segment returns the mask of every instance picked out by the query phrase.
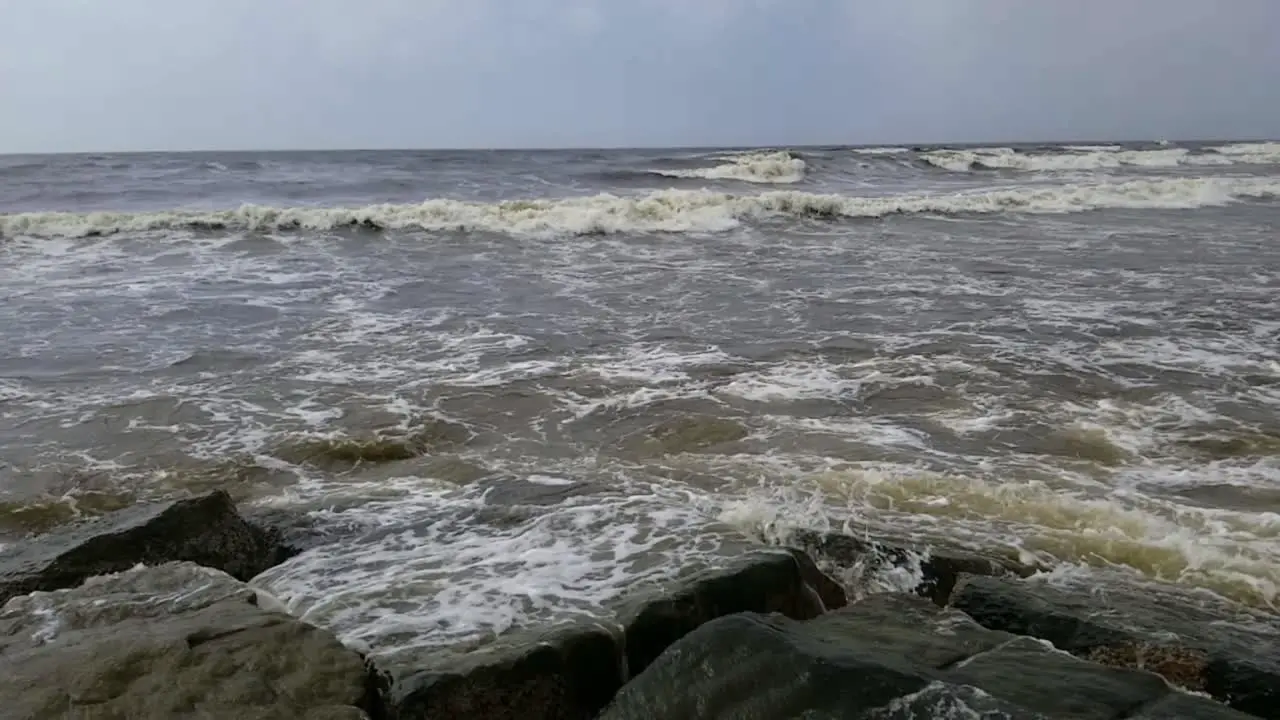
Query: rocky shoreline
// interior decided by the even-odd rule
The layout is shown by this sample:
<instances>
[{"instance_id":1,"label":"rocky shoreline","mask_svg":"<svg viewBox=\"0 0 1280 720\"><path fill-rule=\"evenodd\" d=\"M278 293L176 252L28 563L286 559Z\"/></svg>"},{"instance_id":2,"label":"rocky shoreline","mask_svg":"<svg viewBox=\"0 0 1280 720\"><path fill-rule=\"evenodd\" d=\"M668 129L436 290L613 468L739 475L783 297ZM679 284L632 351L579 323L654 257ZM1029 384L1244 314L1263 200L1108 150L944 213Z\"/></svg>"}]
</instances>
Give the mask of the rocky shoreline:
<instances>
[{"instance_id":1,"label":"rocky shoreline","mask_svg":"<svg viewBox=\"0 0 1280 720\"><path fill-rule=\"evenodd\" d=\"M522 630L460 652L425 649L366 657L327 631L290 616L279 603L247 582L267 569L331 539L309 531L304 518L280 512L239 512L228 495L221 493L139 506L30 539L0 551L0 701L5 718L195 718L356 720L491 719L883 718L1280 718L1280 617L1178 587L1138 585L1117 573L1115 582L1083 584L1005 560L944 553L921 556L910 549L834 534L798 533L787 548L749 545L726 566L692 574L675 587L638 589L609 621ZM836 579L869 566L912 565L918 570L914 592L853 597Z\"/></svg>"}]
</instances>

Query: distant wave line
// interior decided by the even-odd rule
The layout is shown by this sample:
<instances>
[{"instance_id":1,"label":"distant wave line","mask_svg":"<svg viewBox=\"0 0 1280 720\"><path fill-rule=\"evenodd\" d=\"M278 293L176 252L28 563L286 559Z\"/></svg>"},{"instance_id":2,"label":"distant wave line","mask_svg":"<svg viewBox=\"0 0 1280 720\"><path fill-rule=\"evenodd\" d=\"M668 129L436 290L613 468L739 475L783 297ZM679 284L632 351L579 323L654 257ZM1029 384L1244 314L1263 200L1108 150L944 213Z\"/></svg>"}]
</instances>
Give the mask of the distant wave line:
<instances>
[{"instance_id":1,"label":"distant wave line","mask_svg":"<svg viewBox=\"0 0 1280 720\"><path fill-rule=\"evenodd\" d=\"M1118 146L1065 146L1059 150L1024 151L1006 147L929 150L920 154L920 159L933 166L955 172L967 172L977 169L1030 171L1035 172L1104 170L1124 167L1147 168L1204 167L1242 165L1265 165L1280 164L1280 142L1240 143L1205 148L1198 151L1177 147L1166 147L1148 150L1128 149Z\"/></svg>"},{"instance_id":2,"label":"distant wave line","mask_svg":"<svg viewBox=\"0 0 1280 720\"><path fill-rule=\"evenodd\" d=\"M863 197L781 190L739 195L703 190L668 189L635 196L605 194L557 199L536 199L486 203L434 198L418 204L382 204L359 207L271 207L250 205L219 211L172 210L155 212L27 213L0 215L0 237L90 237L164 230L299 231L329 231L341 228L502 233L520 236L552 237L636 232L713 233L728 231L746 222L785 217L821 219L870 219L896 215L957 215L1011 213L1071 213L1113 208L1146 209L1189 209L1280 197L1280 177L1225 178L1220 177L1143 179L1118 182L996 189L943 194L915 194Z\"/></svg>"}]
</instances>

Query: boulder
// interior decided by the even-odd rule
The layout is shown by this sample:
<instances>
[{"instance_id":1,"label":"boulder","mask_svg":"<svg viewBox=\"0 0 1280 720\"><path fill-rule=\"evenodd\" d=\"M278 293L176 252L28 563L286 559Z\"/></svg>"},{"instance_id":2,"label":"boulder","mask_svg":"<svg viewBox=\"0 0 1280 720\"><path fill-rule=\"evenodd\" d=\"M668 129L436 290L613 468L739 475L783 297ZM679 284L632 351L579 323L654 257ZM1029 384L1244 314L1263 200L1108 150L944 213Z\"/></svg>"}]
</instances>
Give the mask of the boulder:
<instances>
[{"instance_id":1,"label":"boulder","mask_svg":"<svg viewBox=\"0 0 1280 720\"><path fill-rule=\"evenodd\" d=\"M683 581L677 588L629 596L612 608L612 617L538 633L515 632L476 651L459 654L437 651L403 653L377 658L376 665L386 673L389 714L398 720L448 720L483 717L487 720L591 720L633 673L643 670L672 643L707 621L727 614L751 610L800 619L814 618L825 610L825 601L843 605L843 591L800 554L772 550L746 553L724 568L707 570Z\"/></svg>"},{"instance_id":2,"label":"boulder","mask_svg":"<svg viewBox=\"0 0 1280 720\"><path fill-rule=\"evenodd\" d=\"M188 561L224 571L237 579L246 580L283 559L285 553L263 530L245 521L237 512L234 502L225 491L217 491L201 496L133 506L84 523L65 527L0 550L0 602L34 591L48 591L74 587L93 576L124 571L140 563L157 564L172 561Z\"/></svg>"},{"instance_id":3,"label":"boulder","mask_svg":"<svg viewBox=\"0 0 1280 720\"><path fill-rule=\"evenodd\" d=\"M1215 702L1181 693L1152 672L1103 666L1056 650L1041 641L984 628L963 614L906 594L881 594L802 623L776 614L740 613L711 620L673 644L621 690L599 720L733 719L768 720L790 718L931 720L942 717L986 717L1025 720L1057 718L1103 719L1158 716L1200 720L1240 720L1249 717Z\"/></svg>"},{"instance_id":4,"label":"boulder","mask_svg":"<svg viewBox=\"0 0 1280 720\"><path fill-rule=\"evenodd\" d=\"M270 608L270 599L219 571L187 563L172 563L93 578L74 589L32 593L11 599L0 613L0 702L6 717L36 720L76 717L109 719L154 718L199 718L206 720L377 719L381 714L364 659L328 633Z\"/></svg>"},{"instance_id":5,"label":"boulder","mask_svg":"<svg viewBox=\"0 0 1280 720\"><path fill-rule=\"evenodd\" d=\"M1264 718L1280 718L1280 616L1236 604L1209 593L1137 580L1126 575L1095 573L1085 582L1050 576L1021 580L965 575L952 593L951 604L988 628L1038 637L1077 656L1116 667L1142 668L1159 674L1178 686L1205 693L1236 709Z\"/></svg>"},{"instance_id":6,"label":"boulder","mask_svg":"<svg viewBox=\"0 0 1280 720\"><path fill-rule=\"evenodd\" d=\"M375 659L375 664L381 672L388 715L392 720L450 720L472 718L499 720L591 720L625 682L627 672L618 635L609 628L589 625L539 633L514 633L470 653L405 652Z\"/></svg>"},{"instance_id":7,"label":"boulder","mask_svg":"<svg viewBox=\"0 0 1280 720\"><path fill-rule=\"evenodd\" d=\"M861 585L867 576L891 570L910 574L911 591L944 606L959 577L964 574L1027 577L1037 569L1004 558L986 557L954 550L940 550L854 537L846 534L797 529L789 536L788 544L812 556L820 566L838 577L847 577L850 585Z\"/></svg>"}]
</instances>

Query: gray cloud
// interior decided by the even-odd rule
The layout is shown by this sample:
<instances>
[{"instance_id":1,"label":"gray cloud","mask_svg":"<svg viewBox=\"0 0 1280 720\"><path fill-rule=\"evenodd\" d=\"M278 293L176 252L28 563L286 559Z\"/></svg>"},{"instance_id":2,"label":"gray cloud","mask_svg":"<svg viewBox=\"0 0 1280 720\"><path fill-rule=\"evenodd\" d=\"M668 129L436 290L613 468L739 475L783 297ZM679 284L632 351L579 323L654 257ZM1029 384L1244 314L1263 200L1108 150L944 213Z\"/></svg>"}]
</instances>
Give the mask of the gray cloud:
<instances>
[{"instance_id":1,"label":"gray cloud","mask_svg":"<svg viewBox=\"0 0 1280 720\"><path fill-rule=\"evenodd\" d=\"M1270 0L1114 0L1106 4L1068 0L697 0L183 0L0 0L0 87L7 111L0 115L0 151L301 147L388 147L703 144L879 143L979 140L1280 136L1280 93L1273 88L1280 61L1280 4Z\"/></svg>"}]
</instances>

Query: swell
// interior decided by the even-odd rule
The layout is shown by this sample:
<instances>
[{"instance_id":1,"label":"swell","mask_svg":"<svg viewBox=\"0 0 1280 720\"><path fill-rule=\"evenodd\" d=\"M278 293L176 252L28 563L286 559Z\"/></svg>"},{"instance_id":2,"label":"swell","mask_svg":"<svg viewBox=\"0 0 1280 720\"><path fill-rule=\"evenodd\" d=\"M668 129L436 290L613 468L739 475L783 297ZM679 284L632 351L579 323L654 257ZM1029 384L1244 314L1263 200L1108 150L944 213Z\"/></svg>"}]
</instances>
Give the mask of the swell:
<instances>
[{"instance_id":1,"label":"swell","mask_svg":"<svg viewBox=\"0 0 1280 720\"><path fill-rule=\"evenodd\" d=\"M536 199L486 203L434 198L417 204L382 204L357 207L271 207L247 205L234 209L211 211L176 210L156 212L28 213L0 215L0 237L87 237L169 230L269 232L351 229L497 233L521 236L552 237L640 232L691 233L725 232L748 222L778 218L839 219L872 219L898 215L935 215L954 216L1011 213L1073 213L1107 209L1190 209L1280 197L1280 178L1271 177L1143 179L1117 182L1000 189L942 194L913 194L865 197L788 191L733 194L701 190L668 189L630 197L606 194L559 199Z\"/></svg>"},{"instance_id":2,"label":"swell","mask_svg":"<svg viewBox=\"0 0 1280 720\"><path fill-rule=\"evenodd\" d=\"M806 171L806 161L781 151L750 153L728 156L728 162L705 168L652 170L651 173L667 177L689 179L728 180L756 183L783 184L798 183L804 179Z\"/></svg>"},{"instance_id":3,"label":"swell","mask_svg":"<svg viewBox=\"0 0 1280 720\"><path fill-rule=\"evenodd\" d=\"M1280 164L1280 142L1258 142L1233 144L1193 149L1177 147L1163 147L1156 149L1129 149L1119 146L1101 146L1087 145L1025 150L1004 147L961 149L938 149L922 152L918 157L929 165L954 172L964 172L976 170L1006 170L1035 172L1104 170L1122 168L1220 167L1238 165L1267 165Z\"/></svg>"}]
</instances>

